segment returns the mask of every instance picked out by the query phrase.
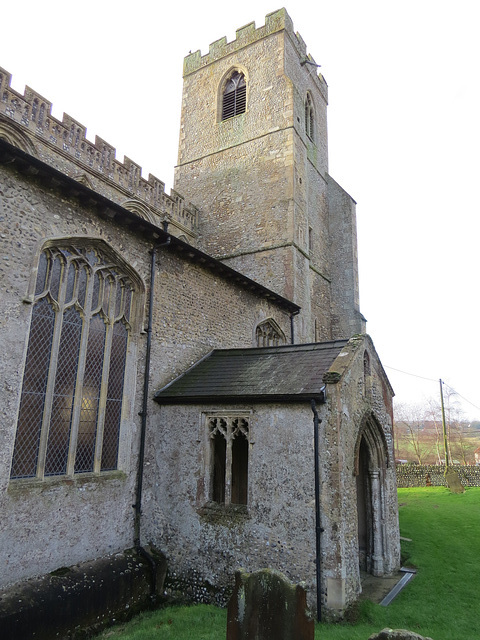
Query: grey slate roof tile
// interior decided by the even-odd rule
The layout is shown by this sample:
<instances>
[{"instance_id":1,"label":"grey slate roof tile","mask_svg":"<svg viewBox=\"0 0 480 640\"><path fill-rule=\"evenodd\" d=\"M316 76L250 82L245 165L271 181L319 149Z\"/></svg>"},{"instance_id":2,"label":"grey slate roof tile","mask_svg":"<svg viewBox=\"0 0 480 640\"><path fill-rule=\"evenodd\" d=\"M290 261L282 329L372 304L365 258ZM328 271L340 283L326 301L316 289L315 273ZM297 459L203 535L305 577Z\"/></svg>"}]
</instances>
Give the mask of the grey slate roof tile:
<instances>
[{"instance_id":1,"label":"grey slate roof tile","mask_svg":"<svg viewBox=\"0 0 480 640\"><path fill-rule=\"evenodd\" d=\"M262 348L214 350L179 377L155 394L155 400L161 404L180 404L206 401L239 402L246 400L259 402L278 401L291 401L323 397L323 377L348 340L338 340L329 342Z\"/></svg>"}]
</instances>

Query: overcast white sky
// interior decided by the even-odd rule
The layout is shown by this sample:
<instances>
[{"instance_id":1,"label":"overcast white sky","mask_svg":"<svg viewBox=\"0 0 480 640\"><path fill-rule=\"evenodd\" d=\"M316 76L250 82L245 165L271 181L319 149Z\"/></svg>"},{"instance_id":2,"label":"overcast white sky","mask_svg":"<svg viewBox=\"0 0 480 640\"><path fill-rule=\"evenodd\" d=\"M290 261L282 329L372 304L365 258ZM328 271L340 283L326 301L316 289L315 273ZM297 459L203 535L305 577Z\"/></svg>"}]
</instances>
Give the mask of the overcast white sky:
<instances>
[{"instance_id":1,"label":"overcast white sky","mask_svg":"<svg viewBox=\"0 0 480 640\"><path fill-rule=\"evenodd\" d=\"M330 173L357 201L361 308L399 402L418 403L426 397L438 398L440 377L471 403L463 402L466 417L480 420L479 257L480 207L478 197L480 133L479 27L477 0L308 0L284 5L329 85L329 135ZM190 51L208 52L209 44L223 36L233 41L236 29L252 21L263 26L265 15L283 6L279 2L243 0L232 5L215 0L192 3L139 0L135 3L106 0L76 2L25 0L1 5L0 65L13 74L12 86L22 93L27 84L53 103L53 115L61 120L64 111L86 126L89 140L97 134L115 147L120 161L125 154L144 168L143 175L154 174L171 188L177 155L183 58Z\"/></svg>"}]
</instances>

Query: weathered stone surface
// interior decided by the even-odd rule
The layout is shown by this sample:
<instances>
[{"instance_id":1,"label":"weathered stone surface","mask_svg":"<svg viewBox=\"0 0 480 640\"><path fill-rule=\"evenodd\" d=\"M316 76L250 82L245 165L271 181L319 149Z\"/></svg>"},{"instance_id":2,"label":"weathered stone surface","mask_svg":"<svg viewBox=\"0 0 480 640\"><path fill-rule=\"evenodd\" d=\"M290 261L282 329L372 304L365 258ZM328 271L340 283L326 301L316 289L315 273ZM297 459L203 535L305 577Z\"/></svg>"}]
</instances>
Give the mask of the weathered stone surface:
<instances>
[{"instance_id":1,"label":"weathered stone surface","mask_svg":"<svg viewBox=\"0 0 480 640\"><path fill-rule=\"evenodd\" d=\"M160 180L143 181L136 163L114 161L114 148L99 139L89 144L84 127L66 115L62 123L51 116L50 103L28 89L23 97L10 88L10 74L0 72L0 117L0 347L8 356L0 360L2 391L0 395L0 509L4 539L0 585L7 586L70 565L108 556L131 546L143 399L148 301L152 293L150 390L160 389L213 349L254 347L257 327L267 321L298 343L349 337L364 327L358 310L354 202L327 174L326 83L302 63L307 51L283 9L267 18L266 29L241 28L232 47L222 40L213 45L208 60L194 54L187 65L177 181L187 198L203 209L187 208L178 194L166 197ZM161 407L150 401L147 415L141 537L165 551L169 560L169 590L186 592L192 600L227 602L232 574L240 565L250 572L266 566L285 572L293 580L306 582L309 599L315 592L315 542L311 403ZM40 252L45 246L66 238L106 243L117 261L128 265L138 276L138 305L129 337L118 463L112 471L32 477L10 479L10 475ZM322 576L321 593L325 607L339 615L360 593L357 515L363 515L368 546L363 553L368 570L376 574L393 572L398 566L399 550L391 407L392 391L370 339L364 336L342 352L326 380L328 403L319 406L321 450ZM248 487L247 503L215 502L212 507L212 442L204 423L212 415L248 421ZM216 113L221 82L235 65L244 70L249 84L247 112L218 123ZM301 310L257 287L206 254L201 255L174 239L178 234L273 290L301 303ZM151 292L151 249L163 235L162 222L168 222L172 242L158 246L155 287ZM315 105L315 140L305 133L304 102L308 91ZM360 466L370 504L359 509L356 475ZM360 449L366 462L358 465Z\"/></svg>"},{"instance_id":2,"label":"weathered stone surface","mask_svg":"<svg viewBox=\"0 0 480 640\"><path fill-rule=\"evenodd\" d=\"M393 630L388 628L384 628L380 633L371 635L368 640L432 640L432 638L422 636L416 633L403 629L399 629Z\"/></svg>"},{"instance_id":3,"label":"weathered stone surface","mask_svg":"<svg viewBox=\"0 0 480 640\"><path fill-rule=\"evenodd\" d=\"M290 582L280 573L268 569L264 569L251 574L240 571L236 572L234 590L228 606L227 633L227 640L314 640L314 621L307 611L306 602L306 593L302 585L295 585Z\"/></svg>"},{"instance_id":4,"label":"weathered stone surface","mask_svg":"<svg viewBox=\"0 0 480 640\"><path fill-rule=\"evenodd\" d=\"M22 582L11 588L0 591L0 624L2 640L50 640L54 638L86 638L87 630L92 633L115 620L128 619L134 614L155 604L157 595L162 592L166 568L165 557L150 548L150 558L131 551L71 567L62 567L43 577Z\"/></svg>"},{"instance_id":5,"label":"weathered stone surface","mask_svg":"<svg viewBox=\"0 0 480 640\"><path fill-rule=\"evenodd\" d=\"M465 490L460 479L459 475L456 470L455 470L450 467L445 471L445 478L448 486L452 493L463 493Z\"/></svg>"}]
</instances>

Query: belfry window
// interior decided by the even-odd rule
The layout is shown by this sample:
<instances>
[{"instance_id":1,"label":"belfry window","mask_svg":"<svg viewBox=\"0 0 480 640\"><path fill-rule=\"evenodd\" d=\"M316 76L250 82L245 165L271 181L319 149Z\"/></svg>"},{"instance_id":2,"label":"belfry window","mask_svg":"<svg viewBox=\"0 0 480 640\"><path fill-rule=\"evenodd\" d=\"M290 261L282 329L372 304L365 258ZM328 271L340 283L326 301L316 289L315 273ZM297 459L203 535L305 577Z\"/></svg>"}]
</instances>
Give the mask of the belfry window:
<instances>
[{"instance_id":1,"label":"belfry window","mask_svg":"<svg viewBox=\"0 0 480 640\"><path fill-rule=\"evenodd\" d=\"M248 492L248 462L249 440L249 416L208 416L207 421L208 435L211 443L210 460L210 496L212 501L221 504L247 504Z\"/></svg>"},{"instance_id":2,"label":"belfry window","mask_svg":"<svg viewBox=\"0 0 480 640\"><path fill-rule=\"evenodd\" d=\"M223 93L222 112L222 121L240 114L246 112L246 83L244 75L236 70L227 82Z\"/></svg>"},{"instance_id":3,"label":"belfry window","mask_svg":"<svg viewBox=\"0 0 480 640\"><path fill-rule=\"evenodd\" d=\"M131 328L135 290L132 280L104 254L96 242L90 240L88 245L61 243L43 250L39 261L11 474L12 478L42 477L112 470L117 468L127 349Z\"/></svg>"},{"instance_id":4,"label":"belfry window","mask_svg":"<svg viewBox=\"0 0 480 640\"><path fill-rule=\"evenodd\" d=\"M309 93L307 95L305 102L305 131L308 137L313 141L314 137L314 115L313 102Z\"/></svg>"}]
</instances>

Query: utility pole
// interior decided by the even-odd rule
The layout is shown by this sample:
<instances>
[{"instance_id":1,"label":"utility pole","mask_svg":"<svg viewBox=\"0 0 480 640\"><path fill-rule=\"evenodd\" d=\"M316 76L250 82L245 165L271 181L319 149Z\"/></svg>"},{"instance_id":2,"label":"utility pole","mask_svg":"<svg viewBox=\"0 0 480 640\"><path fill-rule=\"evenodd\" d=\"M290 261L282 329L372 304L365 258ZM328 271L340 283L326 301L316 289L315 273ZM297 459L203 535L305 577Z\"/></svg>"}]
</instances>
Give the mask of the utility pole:
<instances>
[{"instance_id":1,"label":"utility pole","mask_svg":"<svg viewBox=\"0 0 480 640\"><path fill-rule=\"evenodd\" d=\"M441 404L442 418L443 434L444 440L445 462L446 469L448 469L449 465L448 445L447 436L445 416L444 402L443 393L443 383L441 379L439 380L440 386L440 392Z\"/></svg>"}]
</instances>

